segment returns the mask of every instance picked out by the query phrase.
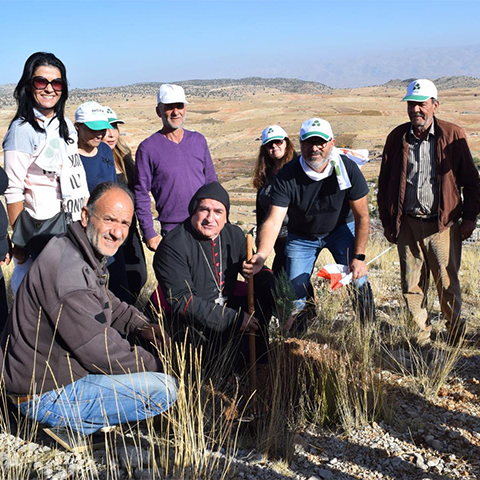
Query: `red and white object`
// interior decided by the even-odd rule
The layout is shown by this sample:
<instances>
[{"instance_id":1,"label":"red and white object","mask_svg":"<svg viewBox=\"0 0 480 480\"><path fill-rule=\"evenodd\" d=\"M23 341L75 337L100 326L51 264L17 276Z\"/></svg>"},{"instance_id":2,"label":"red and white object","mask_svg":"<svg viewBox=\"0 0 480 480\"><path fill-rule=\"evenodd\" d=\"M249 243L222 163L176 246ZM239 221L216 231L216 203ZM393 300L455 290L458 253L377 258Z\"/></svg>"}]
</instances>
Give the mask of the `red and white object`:
<instances>
[{"instance_id":1,"label":"red and white object","mask_svg":"<svg viewBox=\"0 0 480 480\"><path fill-rule=\"evenodd\" d=\"M357 164L360 168L369 161L369 149L358 149L338 148L339 153L345 155Z\"/></svg>"},{"instance_id":2,"label":"red and white object","mask_svg":"<svg viewBox=\"0 0 480 480\"><path fill-rule=\"evenodd\" d=\"M330 280L331 286L332 291L336 290L352 282L352 274L349 270L349 266L338 264L326 264L317 274L317 276Z\"/></svg>"}]
</instances>

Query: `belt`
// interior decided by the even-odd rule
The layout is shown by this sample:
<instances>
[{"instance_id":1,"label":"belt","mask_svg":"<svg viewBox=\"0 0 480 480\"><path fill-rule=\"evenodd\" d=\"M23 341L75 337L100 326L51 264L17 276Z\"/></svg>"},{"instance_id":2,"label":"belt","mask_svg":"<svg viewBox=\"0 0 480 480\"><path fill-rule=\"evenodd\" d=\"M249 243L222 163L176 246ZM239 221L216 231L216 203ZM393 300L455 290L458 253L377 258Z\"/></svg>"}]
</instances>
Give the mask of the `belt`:
<instances>
[{"instance_id":1,"label":"belt","mask_svg":"<svg viewBox=\"0 0 480 480\"><path fill-rule=\"evenodd\" d=\"M438 217L437 215L429 217L424 217L416 216L412 214L405 214L409 217L412 218L421 222L438 222Z\"/></svg>"},{"instance_id":2,"label":"belt","mask_svg":"<svg viewBox=\"0 0 480 480\"><path fill-rule=\"evenodd\" d=\"M8 396L11 401L16 405L19 405L30 400L34 398L34 395L17 395L9 394Z\"/></svg>"}]
</instances>

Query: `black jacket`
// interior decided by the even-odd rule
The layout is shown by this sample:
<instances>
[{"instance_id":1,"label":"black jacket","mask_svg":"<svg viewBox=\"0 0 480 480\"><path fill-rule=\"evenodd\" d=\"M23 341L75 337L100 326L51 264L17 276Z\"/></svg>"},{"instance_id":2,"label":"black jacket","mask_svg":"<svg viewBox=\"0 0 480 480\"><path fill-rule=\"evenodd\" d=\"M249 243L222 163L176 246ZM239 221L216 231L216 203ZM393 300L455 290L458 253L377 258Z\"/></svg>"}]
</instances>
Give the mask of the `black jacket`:
<instances>
[{"instance_id":1,"label":"black jacket","mask_svg":"<svg viewBox=\"0 0 480 480\"><path fill-rule=\"evenodd\" d=\"M166 299L171 306L174 315L179 315L186 323L221 332L237 324L240 328L242 318L238 319L238 311L215 303L219 293L212 273L202 252L202 248L209 263L213 265L212 241L201 236L193 229L189 218L172 230L161 243L155 255L153 264L156 275ZM238 227L227 223L221 232L220 237L222 250L224 277L225 283L223 293L228 299L233 296L238 274L242 269L242 264L246 256L246 242L244 232Z\"/></svg>"},{"instance_id":2,"label":"black jacket","mask_svg":"<svg viewBox=\"0 0 480 480\"><path fill-rule=\"evenodd\" d=\"M9 250L9 246L7 238L8 228L8 221L4 206L0 202L0 261L4 259ZM0 195L3 195L6 190L8 186L8 178L3 168L0 167Z\"/></svg>"}]
</instances>

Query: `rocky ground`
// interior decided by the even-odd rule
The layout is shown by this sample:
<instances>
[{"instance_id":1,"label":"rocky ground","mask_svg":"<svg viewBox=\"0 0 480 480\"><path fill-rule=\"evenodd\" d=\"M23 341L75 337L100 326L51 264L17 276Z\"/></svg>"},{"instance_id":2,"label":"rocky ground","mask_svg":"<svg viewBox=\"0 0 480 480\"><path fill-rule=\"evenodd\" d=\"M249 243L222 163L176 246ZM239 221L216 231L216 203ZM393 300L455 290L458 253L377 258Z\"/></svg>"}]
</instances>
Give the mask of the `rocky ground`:
<instances>
[{"instance_id":1,"label":"rocky ground","mask_svg":"<svg viewBox=\"0 0 480 480\"><path fill-rule=\"evenodd\" d=\"M391 404L391 416L349 433L337 428L310 427L298 432L293 438L293 454L290 460L268 459L254 449L240 447L233 456L227 455L223 449L217 452L206 452L205 457L217 462L217 469L195 478L237 478L270 480L288 478L303 480L328 479L397 479L443 480L461 478L480 479L480 390L479 385L480 355L462 356L453 375L435 398L428 400L412 391L406 383L412 380L390 371L380 372L390 391L388 397ZM112 441L88 454L69 453L60 448L43 433L39 433L35 441L26 441L22 436L2 433L0 437L0 473L3 478L35 478L56 479L81 478L159 478L151 466L152 450L148 440L142 444L137 435L116 436L115 458L111 458ZM191 471L187 468L182 475L169 478L190 478Z\"/></svg>"}]
</instances>

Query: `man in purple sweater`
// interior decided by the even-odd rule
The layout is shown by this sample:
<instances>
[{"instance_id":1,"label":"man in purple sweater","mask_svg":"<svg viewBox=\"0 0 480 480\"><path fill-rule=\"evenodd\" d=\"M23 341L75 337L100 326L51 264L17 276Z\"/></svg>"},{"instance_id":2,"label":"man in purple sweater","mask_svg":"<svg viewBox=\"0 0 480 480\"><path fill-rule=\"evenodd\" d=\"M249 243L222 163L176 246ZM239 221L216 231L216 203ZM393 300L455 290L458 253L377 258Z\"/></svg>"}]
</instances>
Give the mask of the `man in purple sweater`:
<instances>
[{"instance_id":1,"label":"man in purple sweater","mask_svg":"<svg viewBox=\"0 0 480 480\"><path fill-rule=\"evenodd\" d=\"M156 113L163 121L163 128L149 137L139 145L136 155L136 167L137 173L134 187L136 204L136 211L146 245L150 250L155 251L160 243L160 236L154 231L149 192L151 191L154 198L163 236L188 217L188 204L194 193L202 186L217 180L213 164L205 137L197 132L184 129L187 102L183 88L177 85L163 84L158 91Z\"/></svg>"}]
</instances>

